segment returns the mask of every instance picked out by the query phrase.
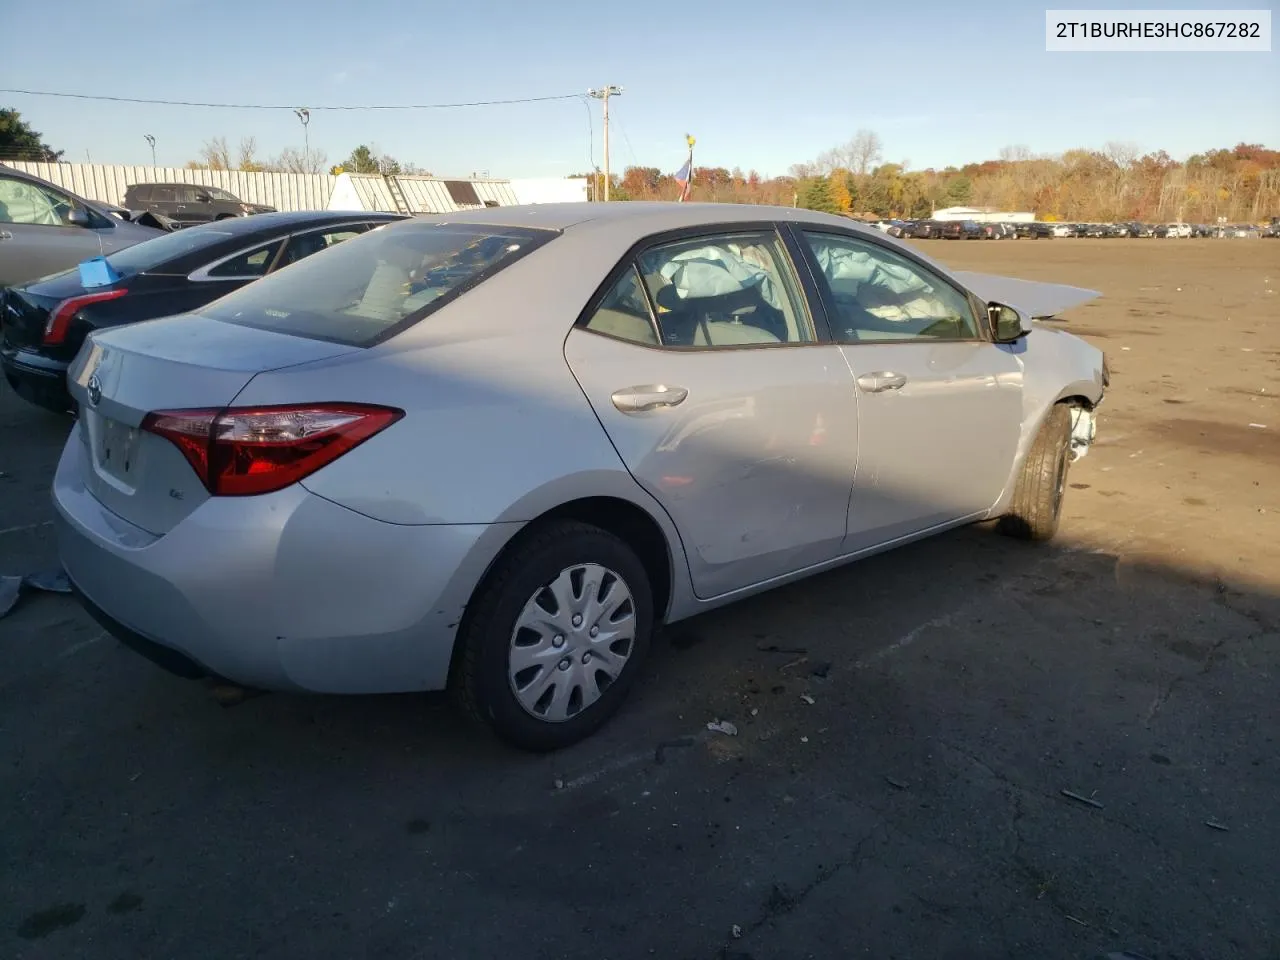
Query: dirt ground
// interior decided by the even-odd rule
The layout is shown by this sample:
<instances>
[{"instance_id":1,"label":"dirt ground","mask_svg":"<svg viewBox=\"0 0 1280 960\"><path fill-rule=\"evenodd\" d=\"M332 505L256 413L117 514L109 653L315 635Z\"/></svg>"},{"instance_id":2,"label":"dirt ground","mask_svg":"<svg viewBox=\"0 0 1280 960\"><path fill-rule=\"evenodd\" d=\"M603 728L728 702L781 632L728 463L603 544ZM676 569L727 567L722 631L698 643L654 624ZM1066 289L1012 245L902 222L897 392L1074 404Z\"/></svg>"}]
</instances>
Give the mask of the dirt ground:
<instances>
[{"instance_id":1,"label":"dirt ground","mask_svg":"<svg viewBox=\"0 0 1280 960\"><path fill-rule=\"evenodd\" d=\"M261 697L224 709L200 686L169 677L104 636L66 596L35 595L0 625L0 957L206 957L749 958L1087 958L1126 948L1157 960L1280 959L1280 708L1280 241L1061 240L921 243L926 252L959 268L1094 287L1105 297L1065 315L1065 326L1107 350L1114 377L1092 453L1073 468L1062 533L1051 545L1024 546L977 526L883 555L683 624L669 632L627 709L594 740L552 758L518 755L462 727L438 699ZM31 410L0 386L0 574L26 573L54 562L47 489L67 422ZM738 724L735 738L706 731L717 717Z\"/></svg>"}]
</instances>

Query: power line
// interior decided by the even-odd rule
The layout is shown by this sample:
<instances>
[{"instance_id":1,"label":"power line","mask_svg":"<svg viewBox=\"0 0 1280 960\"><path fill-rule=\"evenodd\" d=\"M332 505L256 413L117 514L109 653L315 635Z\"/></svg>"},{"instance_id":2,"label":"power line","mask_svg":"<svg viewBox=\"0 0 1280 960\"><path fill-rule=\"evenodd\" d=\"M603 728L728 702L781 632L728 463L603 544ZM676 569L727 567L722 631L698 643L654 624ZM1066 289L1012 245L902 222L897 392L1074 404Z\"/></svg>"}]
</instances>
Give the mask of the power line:
<instances>
[{"instance_id":1,"label":"power line","mask_svg":"<svg viewBox=\"0 0 1280 960\"><path fill-rule=\"evenodd\" d=\"M294 110L296 105L272 104L238 104L139 98L6 88L0 88L0 93L54 97L83 100L156 105L248 110ZM408 110L445 109L557 101L582 98L582 94L564 94L558 95L446 103L395 105L384 104L311 106L307 109L314 111Z\"/></svg>"}]
</instances>

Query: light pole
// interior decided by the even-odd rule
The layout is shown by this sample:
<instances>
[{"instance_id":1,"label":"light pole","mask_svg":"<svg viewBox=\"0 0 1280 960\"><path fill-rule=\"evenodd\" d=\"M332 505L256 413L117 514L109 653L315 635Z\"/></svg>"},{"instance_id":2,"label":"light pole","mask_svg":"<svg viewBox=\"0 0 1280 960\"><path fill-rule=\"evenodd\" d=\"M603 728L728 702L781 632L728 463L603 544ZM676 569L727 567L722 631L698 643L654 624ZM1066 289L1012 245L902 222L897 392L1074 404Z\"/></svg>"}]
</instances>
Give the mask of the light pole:
<instances>
[{"instance_id":1,"label":"light pole","mask_svg":"<svg viewBox=\"0 0 1280 960\"><path fill-rule=\"evenodd\" d=\"M604 172L603 201L609 201L610 181L609 140L609 97L623 94L623 87L616 85L609 85L602 88L588 89L588 95L602 101L603 119L603 160Z\"/></svg>"},{"instance_id":2,"label":"light pole","mask_svg":"<svg viewBox=\"0 0 1280 960\"><path fill-rule=\"evenodd\" d=\"M149 143L151 151L153 166L156 166L156 156L155 152L156 138L150 134L144 135L144 139Z\"/></svg>"},{"instance_id":3,"label":"light pole","mask_svg":"<svg viewBox=\"0 0 1280 960\"><path fill-rule=\"evenodd\" d=\"M310 172L309 130L310 111L307 107L295 109L295 114L299 119L303 126L304 130L304 162L305 172Z\"/></svg>"}]
</instances>

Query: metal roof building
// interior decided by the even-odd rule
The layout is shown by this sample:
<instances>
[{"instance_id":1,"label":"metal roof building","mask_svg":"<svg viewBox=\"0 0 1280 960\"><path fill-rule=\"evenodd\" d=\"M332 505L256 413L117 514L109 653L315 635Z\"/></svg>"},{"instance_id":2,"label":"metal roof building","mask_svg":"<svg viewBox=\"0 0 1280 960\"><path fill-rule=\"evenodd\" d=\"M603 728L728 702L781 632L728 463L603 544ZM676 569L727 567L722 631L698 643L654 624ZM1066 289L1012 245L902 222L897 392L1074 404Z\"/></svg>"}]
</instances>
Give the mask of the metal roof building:
<instances>
[{"instance_id":1,"label":"metal roof building","mask_svg":"<svg viewBox=\"0 0 1280 960\"><path fill-rule=\"evenodd\" d=\"M938 221L958 221L969 220L977 222L1015 223L1020 222L1031 222L1035 220L1035 214L1030 212L1002 212L993 208L981 207L952 207L933 211L931 219Z\"/></svg>"}]
</instances>

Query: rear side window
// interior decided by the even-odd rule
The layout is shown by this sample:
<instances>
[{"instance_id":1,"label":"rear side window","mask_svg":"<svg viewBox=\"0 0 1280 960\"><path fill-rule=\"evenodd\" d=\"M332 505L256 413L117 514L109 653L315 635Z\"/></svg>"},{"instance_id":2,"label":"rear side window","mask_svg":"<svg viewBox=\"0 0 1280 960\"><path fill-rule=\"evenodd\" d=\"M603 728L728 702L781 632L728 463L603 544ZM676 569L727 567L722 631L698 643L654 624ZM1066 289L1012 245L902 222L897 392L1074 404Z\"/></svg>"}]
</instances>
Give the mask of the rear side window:
<instances>
[{"instance_id":1,"label":"rear side window","mask_svg":"<svg viewBox=\"0 0 1280 960\"><path fill-rule=\"evenodd\" d=\"M224 279L247 278L257 278L265 275L279 248L281 241L276 240L234 257L208 270L208 277Z\"/></svg>"},{"instance_id":2,"label":"rear side window","mask_svg":"<svg viewBox=\"0 0 1280 960\"><path fill-rule=\"evenodd\" d=\"M405 221L346 240L215 301L200 312L207 317L260 329L357 346L370 346L399 332L558 235L558 231L459 223Z\"/></svg>"},{"instance_id":3,"label":"rear side window","mask_svg":"<svg viewBox=\"0 0 1280 960\"><path fill-rule=\"evenodd\" d=\"M208 225L191 228L161 236L135 244L108 256L107 260L113 268L123 276L156 270L168 262L195 252L224 242L232 238L235 234Z\"/></svg>"}]
</instances>

